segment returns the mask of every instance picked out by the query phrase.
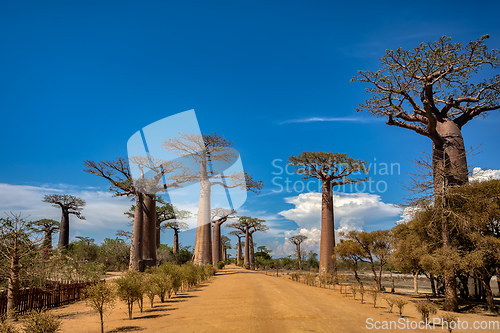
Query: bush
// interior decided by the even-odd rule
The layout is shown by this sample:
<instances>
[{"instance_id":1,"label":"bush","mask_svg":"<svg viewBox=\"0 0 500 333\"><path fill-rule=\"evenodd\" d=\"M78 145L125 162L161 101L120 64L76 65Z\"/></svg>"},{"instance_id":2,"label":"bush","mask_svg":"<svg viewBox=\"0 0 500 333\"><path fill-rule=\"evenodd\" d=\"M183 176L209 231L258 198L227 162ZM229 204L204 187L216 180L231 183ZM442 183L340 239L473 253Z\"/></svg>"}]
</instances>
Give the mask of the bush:
<instances>
[{"instance_id":1,"label":"bush","mask_svg":"<svg viewBox=\"0 0 500 333\"><path fill-rule=\"evenodd\" d=\"M361 302L363 305L364 301L364 297L366 290L363 286L364 285L360 284L358 290L359 294L360 292L361 298Z\"/></svg>"},{"instance_id":2,"label":"bush","mask_svg":"<svg viewBox=\"0 0 500 333\"><path fill-rule=\"evenodd\" d=\"M351 291L353 295L353 299L356 299L356 295L358 291L358 287L355 285L351 285Z\"/></svg>"},{"instance_id":3,"label":"bush","mask_svg":"<svg viewBox=\"0 0 500 333\"><path fill-rule=\"evenodd\" d=\"M129 319L132 319L133 303L142 299L144 292L142 273L134 271L128 271L120 278L115 280L117 285L117 294L119 298L127 304L128 308Z\"/></svg>"},{"instance_id":4,"label":"bush","mask_svg":"<svg viewBox=\"0 0 500 333\"><path fill-rule=\"evenodd\" d=\"M307 273L305 274L304 275L304 282L308 285L315 286L316 276L315 274Z\"/></svg>"},{"instance_id":5,"label":"bush","mask_svg":"<svg viewBox=\"0 0 500 333\"><path fill-rule=\"evenodd\" d=\"M371 296L373 300L373 306L376 307L376 304L378 296L380 291L378 290L377 286L371 286L368 290L368 291Z\"/></svg>"},{"instance_id":6,"label":"bush","mask_svg":"<svg viewBox=\"0 0 500 333\"><path fill-rule=\"evenodd\" d=\"M441 319L442 319L442 326L443 330L445 328L447 329L449 333L452 333L453 329L456 328L457 324L457 320L458 320L456 316L450 313L446 313Z\"/></svg>"},{"instance_id":7,"label":"bush","mask_svg":"<svg viewBox=\"0 0 500 333\"><path fill-rule=\"evenodd\" d=\"M385 296L384 298L386 301L389 307L389 312L392 313L394 304L394 301L393 297L389 296Z\"/></svg>"},{"instance_id":8,"label":"bush","mask_svg":"<svg viewBox=\"0 0 500 333\"><path fill-rule=\"evenodd\" d=\"M3 318L0 318L0 333L16 333L20 332L11 324L13 323L8 322L5 317L1 317Z\"/></svg>"},{"instance_id":9,"label":"bush","mask_svg":"<svg viewBox=\"0 0 500 333\"><path fill-rule=\"evenodd\" d=\"M398 307L399 311L399 315L402 316L403 311L404 307L408 302L407 300L401 297L395 297L393 303Z\"/></svg>"},{"instance_id":10,"label":"bush","mask_svg":"<svg viewBox=\"0 0 500 333\"><path fill-rule=\"evenodd\" d=\"M422 321L428 321L431 314L433 315L437 313L437 309L434 305L434 304L429 301L420 301L415 304L417 310L421 315Z\"/></svg>"},{"instance_id":11,"label":"bush","mask_svg":"<svg viewBox=\"0 0 500 333\"><path fill-rule=\"evenodd\" d=\"M54 333L58 332L63 322L55 316L43 310L33 310L28 312L26 316L23 320L24 328L25 333Z\"/></svg>"},{"instance_id":12,"label":"bush","mask_svg":"<svg viewBox=\"0 0 500 333\"><path fill-rule=\"evenodd\" d=\"M89 306L94 310L100 315L101 333L104 333L103 316L104 311L106 307L113 307L116 298L116 294L114 289L111 285L104 282L100 282L93 285L86 287L83 293L87 306Z\"/></svg>"},{"instance_id":13,"label":"bush","mask_svg":"<svg viewBox=\"0 0 500 333\"><path fill-rule=\"evenodd\" d=\"M290 273L290 276L293 282L294 281L300 282L300 273L296 272L292 273Z\"/></svg>"},{"instance_id":14,"label":"bush","mask_svg":"<svg viewBox=\"0 0 500 333\"><path fill-rule=\"evenodd\" d=\"M224 261L219 261L217 264L217 269L221 270L224 269L225 265Z\"/></svg>"}]
</instances>

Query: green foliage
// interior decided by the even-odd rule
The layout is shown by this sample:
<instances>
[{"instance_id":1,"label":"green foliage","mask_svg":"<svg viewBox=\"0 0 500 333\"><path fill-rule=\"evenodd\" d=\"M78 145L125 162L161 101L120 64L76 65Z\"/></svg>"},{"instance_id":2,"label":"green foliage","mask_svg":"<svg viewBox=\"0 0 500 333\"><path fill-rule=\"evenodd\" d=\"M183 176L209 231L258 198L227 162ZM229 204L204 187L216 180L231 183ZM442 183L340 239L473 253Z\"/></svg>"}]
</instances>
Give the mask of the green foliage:
<instances>
[{"instance_id":1,"label":"green foliage","mask_svg":"<svg viewBox=\"0 0 500 333\"><path fill-rule=\"evenodd\" d=\"M294 166L296 172L302 174L304 179L311 178L317 178L333 180L335 179L335 185L352 184L366 180L349 178L346 177L354 173L360 174L369 172L366 162L359 159L354 159L342 153L324 152L314 152L304 151L303 153L297 156L291 156L288 161L288 165Z\"/></svg>"},{"instance_id":2,"label":"green foliage","mask_svg":"<svg viewBox=\"0 0 500 333\"><path fill-rule=\"evenodd\" d=\"M225 265L224 261L219 261L217 264L217 269L222 270L220 269L224 269Z\"/></svg>"},{"instance_id":3,"label":"green foliage","mask_svg":"<svg viewBox=\"0 0 500 333\"><path fill-rule=\"evenodd\" d=\"M116 297L116 293L113 287L108 283L103 282L99 282L85 288L83 295L87 306L91 307L92 309L100 315L101 333L104 333L103 320L103 314L106 308L112 308L114 305Z\"/></svg>"},{"instance_id":4,"label":"green foliage","mask_svg":"<svg viewBox=\"0 0 500 333\"><path fill-rule=\"evenodd\" d=\"M120 299L126 303L128 307L128 311L129 319L132 319L133 305L134 302L142 300L143 294L144 294L143 279L142 273L134 271L127 271L122 277L115 280L117 285L117 294Z\"/></svg>"},{"instance_id":5,"label":"green foliage","mask_svg":"<svg viewBox=\"0 0 500 333\"><path fill-rule=\"evenodd\" d=\"M154 290L160 298L160 302L165 302L166 297L170 298L172 290L173 284L173 279L171 273L170 264L166 264L159 267L153 267L149 268L147 272L150 274L146 282L152 285L151 286L148 292L148 288L146 288L146 292L151 302L151 296Z\"/></svg>"},{"instance_id":6,"label":"green foliage","mask_svg":"<svg viewBox=\"0 0 500 333\"><path fill-rule=\"evenodd\" d=\"M422 321L428 321L430 315L433 315L437 313L437 309L434 305L434 304L429 301L420 301L415 304L415 306L417 310L421 315Z\"/></svg>"},{"instance_id":7,"label":"green foliage","mask_svg":"<svg viewBox=\"0 0 500 333\"><path fill-rule=\"evenodd\" d=\"M32 310L27 314L23 320L24 328L25 333L54 333L59 332L62 324L62 321L55 316L46 311L42 310Z\"/></svg>"},{"instance_id":8,"label":"green foliage","mask_svg":"<svg viewBox=\"0 0 500 333\"><path fill-rule=\"evenodd\" d=\"M114 239L109 238L105 238L100 246L99 257L98 259L104 266L108 271L121 271L127 268L129 263L130 257L130 245L123 240L118 237Z\"/></svg>"}]
</instances>

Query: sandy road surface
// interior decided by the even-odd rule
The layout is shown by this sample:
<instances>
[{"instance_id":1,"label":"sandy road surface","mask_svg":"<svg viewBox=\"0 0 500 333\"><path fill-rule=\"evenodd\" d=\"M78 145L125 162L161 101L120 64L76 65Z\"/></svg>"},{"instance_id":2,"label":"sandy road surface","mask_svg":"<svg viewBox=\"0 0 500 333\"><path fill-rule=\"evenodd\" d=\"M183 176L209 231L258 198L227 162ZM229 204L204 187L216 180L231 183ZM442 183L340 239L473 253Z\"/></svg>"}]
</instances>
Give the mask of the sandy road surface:
<instances>
[{"instance_id":1,"label":"sandy road surface","mask_svg":"<svg viewBox=\"0 0 500 333\"><path fill-rule=\"evenodd\" d=\"M380 299L377 308L373 308L370 297L365 294L365 304L340 294L338 290L330 290L308 286L286 279L245 270L234 266L228 266L215 277L206 283L188 292L180 294L164 304L159 303L151 310L145 299L144 312L140 314L136 306L133 320L128 320L125 305L121 302L105 316L105 332L134 332L138 331L149 332L359 332L376 331L366 329L366 318L382 321L387 320L397 321L400 317L394 313L388 313L385 301ZM88 309L82 301L52 311L63 318L63 332L99 332L98 316ZM418 321L419 317L416 312L414 306L409 304L405 310L405 319ZM447 332L439 327L434 330L421 330L421 332ZM403 332L399 330L384 330L384 332Z\"/></svg>"}]
</instances>

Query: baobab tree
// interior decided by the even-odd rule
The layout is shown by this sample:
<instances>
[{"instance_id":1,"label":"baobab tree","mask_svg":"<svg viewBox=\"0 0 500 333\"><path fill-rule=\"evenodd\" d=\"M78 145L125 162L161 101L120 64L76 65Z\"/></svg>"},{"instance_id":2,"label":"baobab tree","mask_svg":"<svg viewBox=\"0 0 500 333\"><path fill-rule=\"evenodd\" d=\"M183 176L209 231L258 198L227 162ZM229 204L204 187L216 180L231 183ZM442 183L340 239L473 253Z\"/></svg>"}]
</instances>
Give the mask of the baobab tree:
<instances>
[{"instance_id":1,"label":"baobab tree","mask_svg":"<svg viewBox=\"0 0 500 333\"><path fill-rule=\"evenodd\" d=\"M82 210L86 203L83 199L71 195L63 194L54 194L50 195L45 195L42 201L51 204L55 207L62 209L62 215L59 230L59 240L58 247L63 250L65 250L69 243L69 216L74 215L80 219L84 220L85 218L81 213Z\"/></svg>"},{"instance_id":2,"label":"baobab tree","mask_svg":"<svg viewBox=\"0 0 500 333\"><path fill-rule=\"evenodd\" d=\"M222 224L226 222L227 220L235 217L236 211L232 209L216 208L212 210L213 233L212 250L212 258L214 267L217 267L217 263L223 259L223 257L225 261L225 257L223 255L223 249L221 237L221 228Z\"/></svg>"},{"instance_id":3,"label":"baobab tree","mask_svg":"<svg viewBox=\"0 0 500 333\"><path fill-rule=\"evenodd\" d=\"M52 237L54 233L58 231L61 223L52 219L42 219L33 222L32 221L30 225L33 231L39 233L43 233L44 239L42 244L43 250L43 259L48 260L50 256L50 252L52 249Z\"/></svg>"},{"instance_id":4,"label":"baobab tree","mask_svg":"<svg viewBox=\"0 0 500 333\"><path fill-rule=\"evenodd\" d=\"M258 192L262 187L262 182L258 181L254 181L252 177L245 172L236 172L228 174L224 174L224 170L232 164L230 163L238 159L238 153L232 148L232 142L228 141L223 137L216 134L211 135L205 134L201 135L188 133L179 133L178 137L170 139L164 142L163 147L167 150L182 157L185 167L191 170L189 176L190 181L198 181L200 185L199 208L197 218L197 224L194 255L193 254L195 264L204 265L212 262L211 216L211 190L212 186L221 186L226 189L236 188L245 189ZM191 164L191 168L187 167Z\"/></svg>"},{"instance_id":5,"label":"baobab tree","mask_svg":"<svg viewBox=\"0 0 500 333\"><path fill-rule=\"evenodd\" d=\"M236 258L237 265L239 265L241 264L242 252L242 244L241 239L245 234L244 232L238 229L239 230L236 230L232 231L228 234L233 235L238 237L237 248L237 260Z\"/></svg>"},{"instance_id":6,"label":"baobab tree","mask_svg":"<svg viewBox=\"0 0 500 333\"><path fill-rule=\"evenodd\" d=\"M300 271L301 270L303 269L303 265L302 263L300 246L302 242L304 242L307 238L307 236L298 234L300 235L296 235L289 238L289 240L292 244L296 245L296 255L299 266Z\"/></svg>"},{"instance_id":7,"label":"baobab tree","mask_svg":"<svg viewBox=\"0 0 500 333\"><path fill-rule=\"evenodd\" d=\"M221 261L227 262L227 250L232 248L231 246L229 237L223 235L220 237L221 243L221 248L222 252Z\"/></svg>"},{"instance_id":8,"label":"baobab tree","mask_svg":"<svg viewBox=\"0 0 500 333\"><path fill-rule=\"evenodd\" d=\"M86 160L83 164L88 168L83 171L96 175L105 179L111 184L110 190L117 196L124 196L135 197L134 219L131 243L129 270L140 270L144 269L144 261L148 261L146 265L151 265L156 257L156 198L155 193L168 186L174 187L179 185L177 179L168 184L158 185L159 180L167 173L171 172L179 166L171 163L169 164L151 160L151 164L143 158L138 157L132 160L135 167L141 170L141 175L144 175L144 168L153 169L155 175L150 179L133 179L128 160L120 158L110 161L105 161L97 162Z\"/></svg>"},{"instance_id":9,"label":"baobab tree","mask_svg":"<svg viewBox=\"0 0 500 333\"><path fill-rule=\"evenodd\" d=\"M336 261L334 256L335 240L334 217L333 194L333 187L338 185L353 184L361 182L366 180L366 178L347 178L354 173L368 173L365 161L349 157L345 154L329 152L310 152L306 151L297 156L291 156L288 161L288 164L294 166L297 173L302 174L302 179L315 178L321 179L322 185L322 205L321 228L320 253L320 274L328 273L332 273L336 274Z\"/></svg>"},{"instance_id":10,"label":"baobab tree","mask_svg":"<svg viewBox=\"0 0 500 333\"><path fill-rule=\"evenodd\" d=\"M432 43L422 43L411 51L401 49L388 50L381 60L382 68L376 71L360 71L353 81L360 81L372 85L367 90L372 97L358 107L358 111L366 111L374 115L387 118L387 124L410 130L431 140L433 153L434 193L436 207L445 204L446 188L464 184L468 181L468 168L462 131L463 126L473 119L500 108L500 74L485 79L473 77L485 66L498 69L500 62L498 50L488 51L485 41L490 36L486 35L465 45L451 42L451 38L444 36ZM446 292L444 309L450 311L458 311L455 272L447 271L444 275ZM450 231L446 215L443 212L441 224L442 246L444 250L451 250Z\"/></svg>"},{"instance_id":11,"label":"baobab tree","mask_svg":"<svg viewBox=\"0 0 500 333\"><path fill-rule=\"evenodd\" d=\"M244 265L246 269L255 269L254 253L254 249L253 234L257 231L267 231L269 228L264 224L265 220L245 216L241 216L237 222L234 222L228 225L228 227L237 229L241 232L245 234L245 244Z\"/></svg>"}]
</instances>

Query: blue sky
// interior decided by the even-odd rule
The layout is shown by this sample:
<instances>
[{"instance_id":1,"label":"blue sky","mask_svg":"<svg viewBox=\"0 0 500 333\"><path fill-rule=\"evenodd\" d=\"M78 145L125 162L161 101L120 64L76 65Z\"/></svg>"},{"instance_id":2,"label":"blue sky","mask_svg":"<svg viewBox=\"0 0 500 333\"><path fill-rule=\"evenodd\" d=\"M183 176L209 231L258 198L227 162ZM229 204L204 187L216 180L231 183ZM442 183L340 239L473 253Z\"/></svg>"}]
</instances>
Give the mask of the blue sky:
<instances>
[{"instance_id":1,"label":"blue sky","mask_svg":"<svg viewBox=\"0 0 500 333\"><path fill-rule=\"evenodd\" d=\"M289 251L284 236L302 227L310 231L319 220L302 222L299 210L317 202L313 193L272 193L277 190L274 164L283 166L288 156L305 151L336 151L377 163L399 163L402 174L373 176L373 180L386 182L388 191L346 201L365 204L354 213L347 209L337 221L358 215L356 225L368 229L391 227L400 218L389 205L402 202L402 186L412 165L410 161L431 148L429 141L410 132L385 125L383 120L355 110L367 97L364 84L348 82L357 70L376 69L385 49L408 48L448 35L463 43L486 34L491 36L487 43L490 48L500 48L500 24L497 17L500 4L478 5L473 15L467 2L424 1L411 5L399 1L383 3L363 2L337 3L329 1L213 1L153 1L143 2L121 1L18 1L0 4L0 107L2 126L0 133L2 160L0 164L1 211L26 211L35 218L60 216L55 208L35 206L44 192L58 191L83 196L91 203L86 209L87 221L72 220L72 235L92 236L98 241L113 235L118 226L128 227L120 209L129 203L107 196L108 183L82 171L84 159L105 160L126 155L126 141L137 130L157 120L182 111L195 109L202 132L216 132L233 141L247 170L266 184L260 196L251 194L242 211L271 221L272 231L256 240L281 254ZM467 147L481 144L481 153L473 157L471 163L484 169L500 169L498 150L500 116L497 111L485 119L477 119L467 125L463 131ZM376 211L361 212L368 201ZM190 231L181 242L192 244ZM166 234L161 241L170 242L170 235Z\"/></svg>"}]
</instances>

